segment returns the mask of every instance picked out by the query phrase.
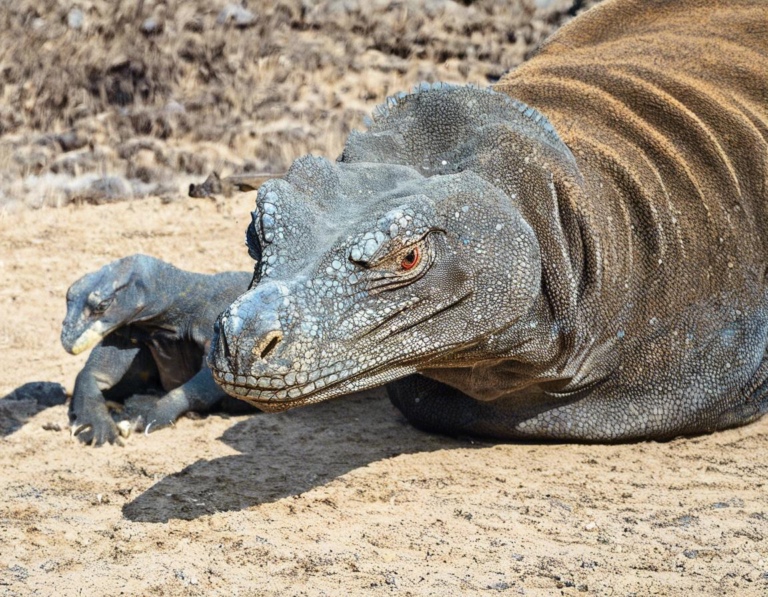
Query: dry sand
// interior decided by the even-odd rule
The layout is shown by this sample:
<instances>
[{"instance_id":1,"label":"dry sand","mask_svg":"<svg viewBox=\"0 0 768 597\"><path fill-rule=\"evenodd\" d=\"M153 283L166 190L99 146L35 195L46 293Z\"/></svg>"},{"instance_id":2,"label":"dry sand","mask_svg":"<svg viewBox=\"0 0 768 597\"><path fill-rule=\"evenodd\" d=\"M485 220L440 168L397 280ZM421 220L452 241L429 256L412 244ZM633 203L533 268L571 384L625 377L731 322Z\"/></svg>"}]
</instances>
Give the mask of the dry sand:
<instances>
[{"instance_id":1,"label":"dry sand","mask_svg":"<svg viewBox=\"0 0 768 597\"><path fill-rule=\"evenodd\" d=\"M768 591L768 497L766 493L768 418L747 427L703 437L615 446L478 442L430 435L411 428L378 390L276 415L182 419L175 428L128 439L126 447L89 448L70 438L64 405L36 412L32 403L19 402L0 411L6 426L0 441L0 595L455 595L468 594L583 595L765 595ZM70 389L84 357L69 357L57 343L66 287L79 276L125 254L142 251L201 272L249 268L249 259L240 243L253 199L246 194L217 209L213 203L190 200L164 205L158 200L16 213L0 220L0 396L29 381L61 382Z\"/></svg>"}]
</instances>

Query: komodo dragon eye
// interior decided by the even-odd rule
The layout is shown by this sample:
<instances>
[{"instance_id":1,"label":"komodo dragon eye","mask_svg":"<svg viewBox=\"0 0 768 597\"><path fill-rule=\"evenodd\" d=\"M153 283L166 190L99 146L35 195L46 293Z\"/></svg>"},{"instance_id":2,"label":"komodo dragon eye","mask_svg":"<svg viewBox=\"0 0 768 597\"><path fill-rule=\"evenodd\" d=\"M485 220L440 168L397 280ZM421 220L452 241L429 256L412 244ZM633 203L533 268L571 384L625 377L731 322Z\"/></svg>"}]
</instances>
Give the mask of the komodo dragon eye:
<instances>
[{"instance_id":1,"label":"komodo dragon eye","mask_svg":"<svg viewBox=\"0 0 768 597\"><path fill-rule=\"evenodd\" d=\"M414 246L405 256L402 260L400 266L405 270L410 270L417 266L420 261L420 251L418 246Z\"/></svg>"},{"instance_id":2,"label":"komodo dragon eye","mask_svg":"<svg viewBox=\"0 0 768 597\"><path fill-rule=\"evenodd\" d=\"M92 313L97 314L101 314L105 312L113 302L113 298L109 298L102 301L92 309Z\"/></svg>"}]
</instances>

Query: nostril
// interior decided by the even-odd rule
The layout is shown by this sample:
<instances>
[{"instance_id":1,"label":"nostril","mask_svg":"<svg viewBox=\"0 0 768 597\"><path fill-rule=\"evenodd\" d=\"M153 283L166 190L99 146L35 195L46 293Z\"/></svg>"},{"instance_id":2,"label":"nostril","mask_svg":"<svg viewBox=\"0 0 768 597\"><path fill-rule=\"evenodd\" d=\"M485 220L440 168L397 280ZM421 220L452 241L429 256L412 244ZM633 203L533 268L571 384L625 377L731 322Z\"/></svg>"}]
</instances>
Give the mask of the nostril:
<instances>
[{"instance_id":1,"label":"nostril","mask_svg":"<svg viewBox=\"0 0 768 597\"><path fill-rule=\"evenodd\" d=\"M282 340L283 334L279 331L271 331L255 346L252 352L259 355L262 360L268 357L270 353L272 353L277 345Z\"/></svg>"},{"instance_id":2,"label":"nostril","mask_svg":"<svg viewBox=\"0 0 768 597\"><path fill-rule=\"evenodd\" d=\"M261 353L261 358L264 359L271 353L279 341L278 337L273 337L266 346Z\"/></svg>"}]
</instances>

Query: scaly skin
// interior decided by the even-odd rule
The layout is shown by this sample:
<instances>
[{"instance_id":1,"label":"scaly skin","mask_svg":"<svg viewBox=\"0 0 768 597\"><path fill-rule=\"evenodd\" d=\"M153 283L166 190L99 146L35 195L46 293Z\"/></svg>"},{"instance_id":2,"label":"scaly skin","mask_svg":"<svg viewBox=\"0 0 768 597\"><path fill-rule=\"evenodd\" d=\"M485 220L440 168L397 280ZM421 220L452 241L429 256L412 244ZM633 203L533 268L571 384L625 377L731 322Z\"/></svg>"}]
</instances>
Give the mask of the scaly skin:
<instances>
[{"instance_id":1,"label":"scaly skin","mask_svg":"<svg viewBox=\"0 0 768 597\"><path fill-rule=\"evenodd\" d=\"M227 397L214 382L202 357L212 337L215 317L247 287L252 276L245 272L231 272L214 275L203 275L180 270L169 264L145 255L134 255L113 262L75 282L67 292L67 314L63 323L61 338L64 348L75 355L94 346L84 369L78 374L70 407L70 421L73 433L86 443L98 445L118 442L119 434L105 401L121 401L132 395L158 391L166 394L139 413L146 431L153 431L172 424L180 416L189 411L206 412Z\"/></svg>"},{"instance_id":2,"label":"scaly skin","mask_svg":"<svg viewBox=\"0 0 768 597\"><path fill-rule=\"evenodd\" d=\"M717 4L698 0L609 0L563 27L537 56L489 90L426 85L379 108L367 133L352 133L337 164L309 156L296 161L284 179L262 185L247 238L256 264L256 284L221 315L208 362L225 391L268 411L278 411L386 383L394 403L418 426L439 432L588 441L621 441L700 433L750 422L768 409L768 282L768 43L765 2L749 0Z\"/></svg>"}]
</instances>

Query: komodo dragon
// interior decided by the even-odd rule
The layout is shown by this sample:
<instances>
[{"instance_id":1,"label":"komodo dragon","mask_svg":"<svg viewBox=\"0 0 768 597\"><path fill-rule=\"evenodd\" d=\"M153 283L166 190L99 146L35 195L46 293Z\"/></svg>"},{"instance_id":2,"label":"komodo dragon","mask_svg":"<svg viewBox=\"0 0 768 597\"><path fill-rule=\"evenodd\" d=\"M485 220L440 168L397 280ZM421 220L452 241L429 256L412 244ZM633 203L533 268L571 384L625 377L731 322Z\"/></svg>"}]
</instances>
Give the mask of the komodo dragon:
<instances>
[{"instance_id":1,"label":"komodo dragon","mask_svg":"<svg viewBox=\"0 0 768 597\"><path fill-rule=\"evenodd\" d=\"M250 243L263 254L255 269L259 282L222 313L209 358L216 380L229 392L267 411L278 411L386 383L392 401L417 426L442 433L589 441L621 441L707 432L752 422L768 409L768 281L768 4L763 0L607 0L566 25L528 62L503 78L492 90L426 84L379 107L367 133L352 132L337 164L309 156L296 161L284 180L266 182L259 191Z\"/></svg>"},{"instance_id":2,"label":"komodo dragon","mask_svg":"<svg viewBox=\"0 0 768 597\"><path fill-rule=\"evenodd\" d=\"M118 430L108 411L105 399L121 401L135 394L159 391L169 393L133 413L140 416L147 431L170 425L180 416L188 411L205 412L227 397L214 382L204 362L204 353L213 333L214 322L218 314L247 288L252 276L246 272L230 272L213 275L190 273L147 255L134 255L113 262L75 282L67 291L67 312L61 332L61 342L68 352L78 354L95 345L84 368L77 376L69 413L73 433L86 443L114 443L119 437Z\"/></svg>"}]
</instances>

